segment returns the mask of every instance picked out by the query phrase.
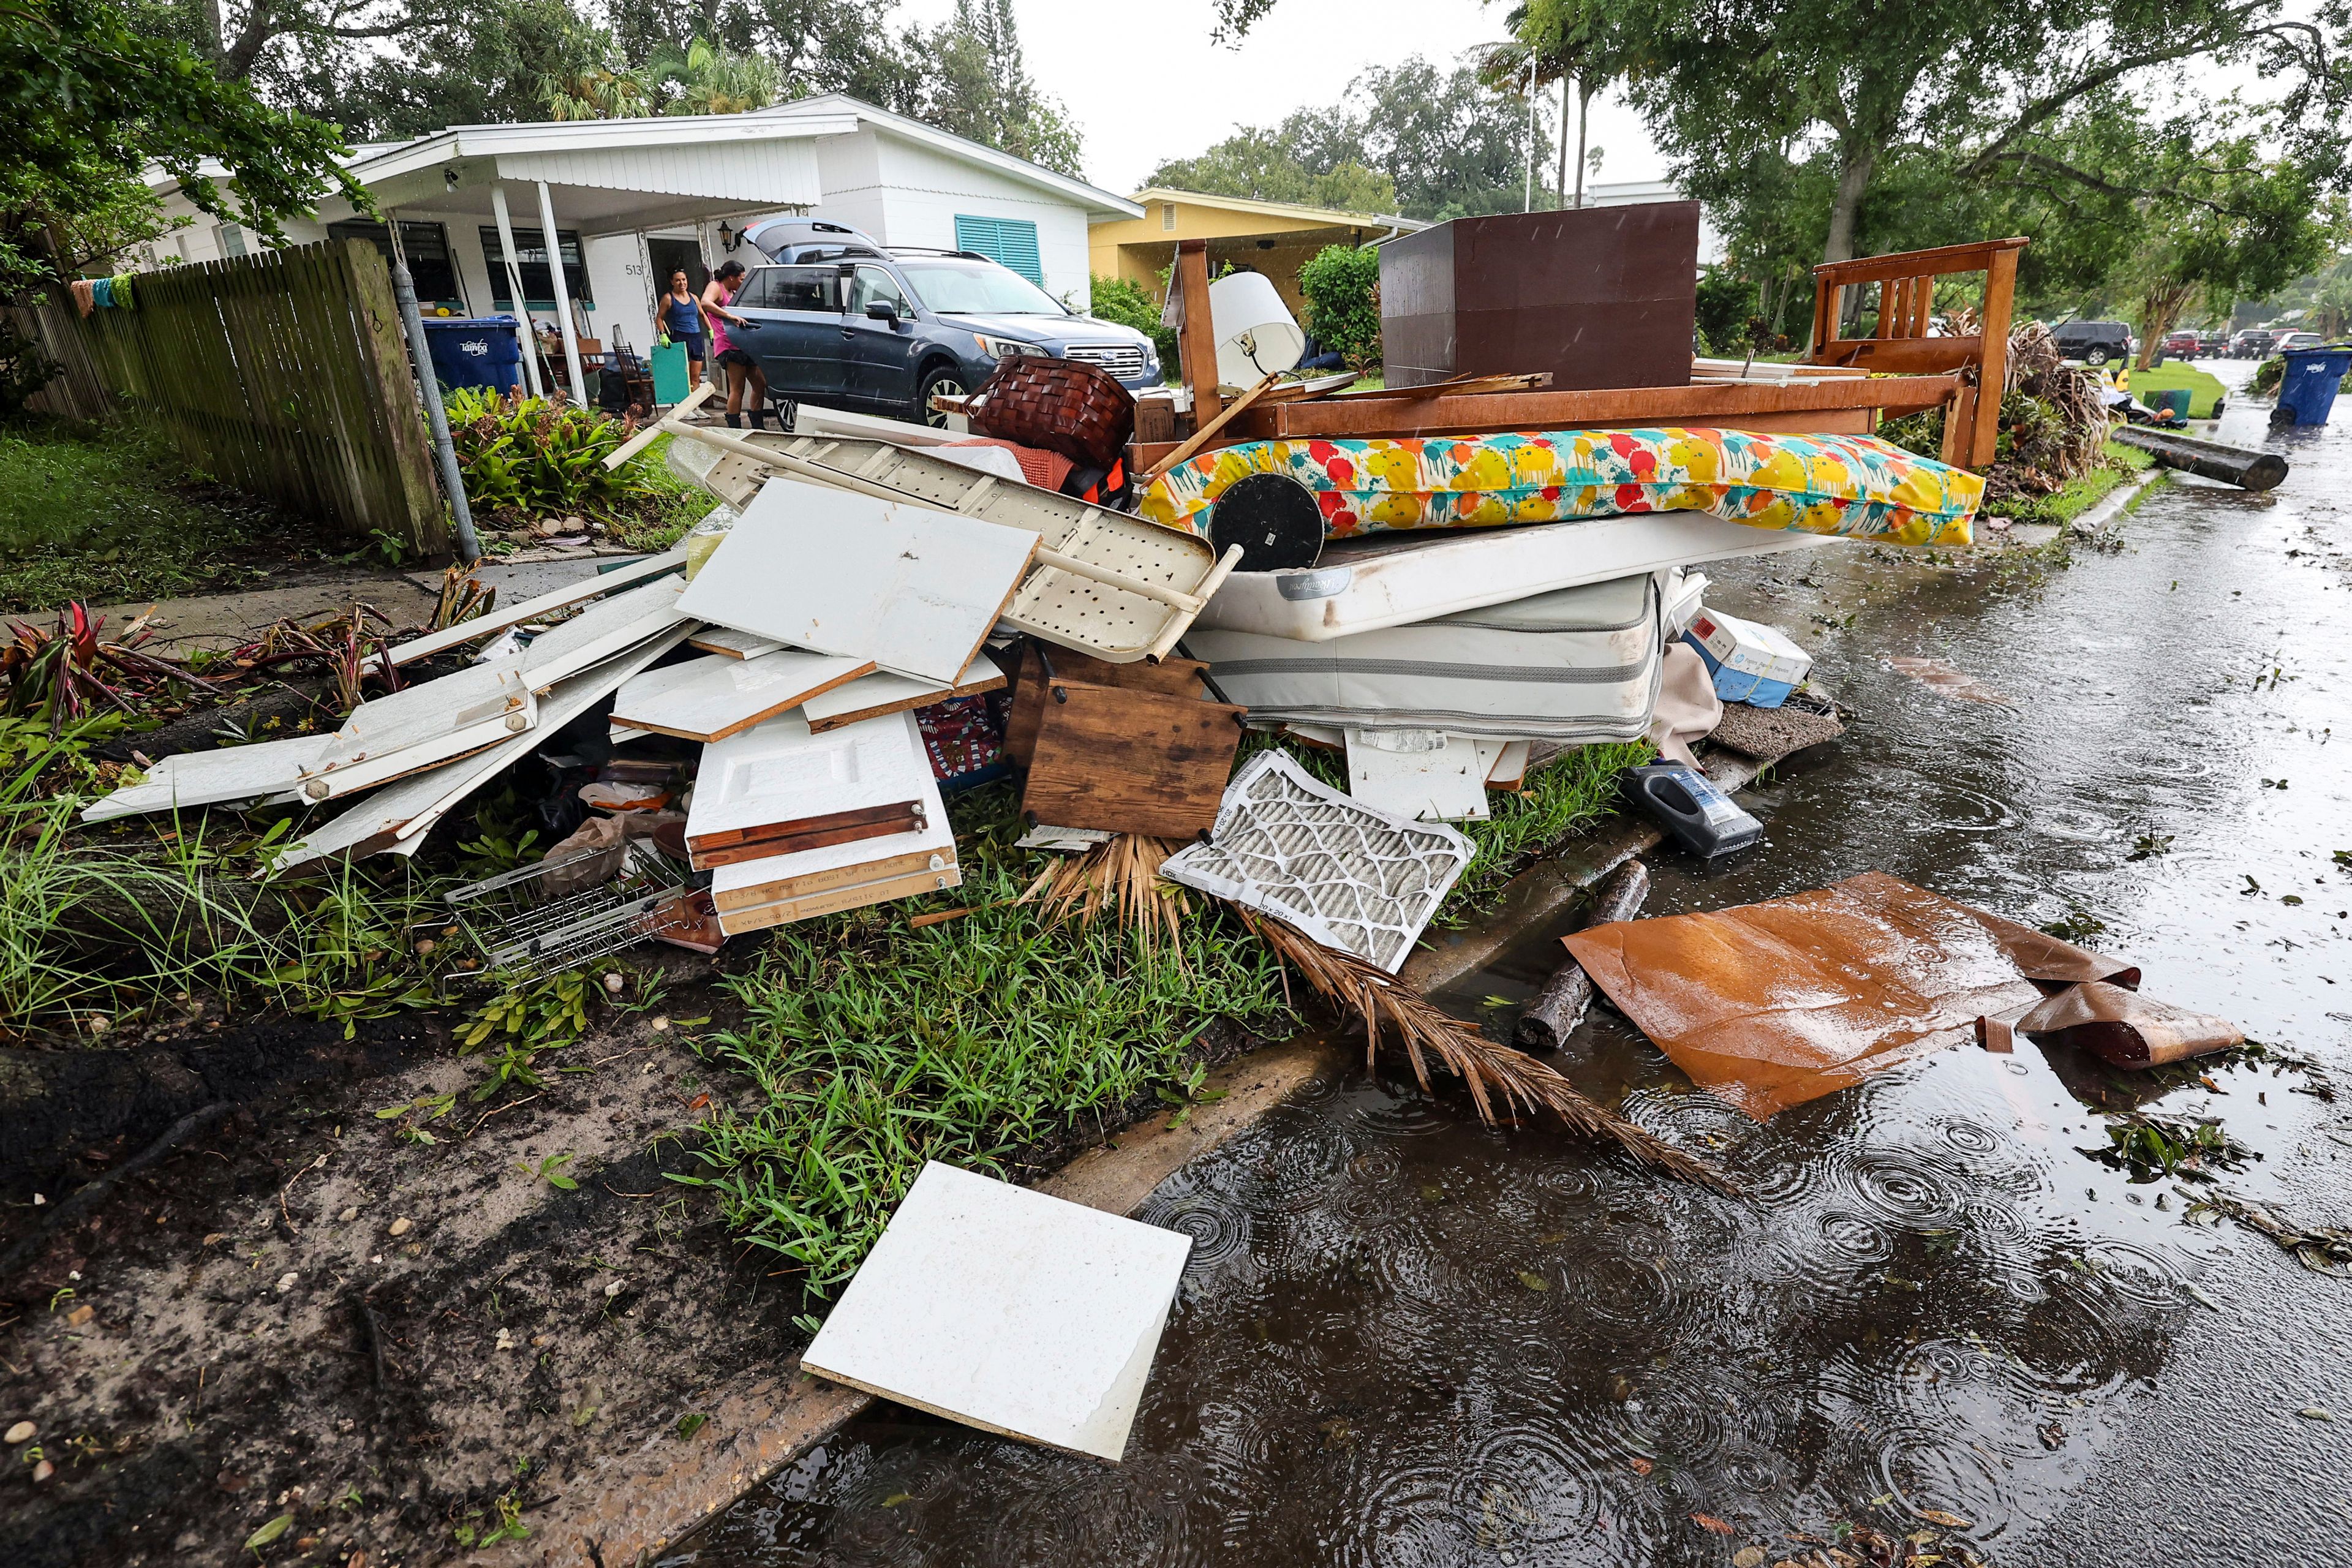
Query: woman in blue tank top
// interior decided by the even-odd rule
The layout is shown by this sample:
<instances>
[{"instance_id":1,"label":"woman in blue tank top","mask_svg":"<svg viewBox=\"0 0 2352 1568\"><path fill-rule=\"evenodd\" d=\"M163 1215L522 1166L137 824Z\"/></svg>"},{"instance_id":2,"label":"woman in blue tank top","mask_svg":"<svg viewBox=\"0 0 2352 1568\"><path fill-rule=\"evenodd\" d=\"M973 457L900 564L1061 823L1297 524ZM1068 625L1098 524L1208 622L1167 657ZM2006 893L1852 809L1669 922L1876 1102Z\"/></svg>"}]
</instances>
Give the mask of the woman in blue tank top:
<instances>
[{"instance_id":1,"label":"woman in blue tank top","mask_svg":"<svg viewBox=\"0 0 2352 1568\"><path fill-rule=\"evenodd\" d=\"M700 306L684 269L673 271L663 301L663 325L672 342L685 345L689 362L688 386L700 384L708 354L706 331Z\"/></svg>"}]
</instances>

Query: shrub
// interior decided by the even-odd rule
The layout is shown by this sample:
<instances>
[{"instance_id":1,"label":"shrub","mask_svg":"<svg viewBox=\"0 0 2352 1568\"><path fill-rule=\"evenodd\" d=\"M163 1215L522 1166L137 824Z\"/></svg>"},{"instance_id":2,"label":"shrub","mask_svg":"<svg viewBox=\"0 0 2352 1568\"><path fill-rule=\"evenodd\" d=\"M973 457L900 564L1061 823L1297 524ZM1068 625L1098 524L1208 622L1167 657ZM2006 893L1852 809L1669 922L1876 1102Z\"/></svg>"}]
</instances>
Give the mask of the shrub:
<instances>
[{"instance_id":1,"label":"shrub","mask_svg":"<svg viewBox=\"0 0 2352 1568\"><path fill-rule=\"evenodd\" d=\"M1750 319L1757 308L1757 289L1727 267L1719 265L1705 268L1696 282L1696 323L1705 352L1727 357L1744 356L1754 335Z\"/></svg>"},{"instance_id":2,"label":"shrub","mask_svg":"<svg viewBox=\"0 0 2352 1568\"><path fill-rule=\"evenodd\" d=\"M1091 280L1091 315L1097 319L1127 326L1145 333L1153 341L1161 364L1172 374L1178 362L1178 345L1175 333L1161 324L1161 308L1140 285L1129 279L1095 275Z\"/></svg>"},{"instance_id":3,"label":"shrub","mask_svg":"<svg viewBox=\"0 0 2352 1568\"><path fill-rule=\"evenodd\" d=\"M1360 374L1381 362L1379 253L1373 248L1333 245L1327 247L1299 270L1299 285L1309 307L1308 329L1324 351L1338 353L1348 366Z\"/></svg>"},{"instance_id":4,"label":"shrub","mask_svg":"<svg viewBox=\"0 0 2352 1568\"><path fill-rule=\"evenodd\" d=\"M478 511L518 520L575 513L604 516L628 498L631 481L602 463L628 434L621 424L587 408L520 395L509 400L490 388L453 389L446 402L451 437L469 503Z\"/></svg>"}]
</instances>

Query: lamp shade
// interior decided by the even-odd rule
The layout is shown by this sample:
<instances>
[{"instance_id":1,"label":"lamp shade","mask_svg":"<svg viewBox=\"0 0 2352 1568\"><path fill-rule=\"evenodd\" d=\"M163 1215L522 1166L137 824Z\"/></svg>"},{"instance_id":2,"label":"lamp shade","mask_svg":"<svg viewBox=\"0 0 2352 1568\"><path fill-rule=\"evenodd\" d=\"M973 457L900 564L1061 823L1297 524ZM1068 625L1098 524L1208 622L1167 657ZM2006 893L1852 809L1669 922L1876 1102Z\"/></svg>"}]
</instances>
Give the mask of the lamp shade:
<instances>
[{"instance_id":1,"label":"lamp shade","mask_svg":"<svg viewBox=\"0 0 2352 1568\"><path fill-rule=\"evenodd\" d=\"M1236 272L1213 281L1208 289L1209 306L1218 340L1216 351L1217 373L1221 384L1241 388L1250 387L1267 374L1294 369L1304 355L1305 337L1271 280L1260 273Z\"/></svg>"}]
</instances>

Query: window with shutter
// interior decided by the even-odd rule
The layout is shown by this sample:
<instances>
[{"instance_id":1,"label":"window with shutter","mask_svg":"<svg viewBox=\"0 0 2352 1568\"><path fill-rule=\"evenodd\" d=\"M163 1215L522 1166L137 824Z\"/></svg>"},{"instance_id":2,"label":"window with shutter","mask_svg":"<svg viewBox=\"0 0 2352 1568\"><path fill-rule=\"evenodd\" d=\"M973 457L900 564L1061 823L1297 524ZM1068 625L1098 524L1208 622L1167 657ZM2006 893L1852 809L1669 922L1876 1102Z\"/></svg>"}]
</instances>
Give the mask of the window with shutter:
<instances>
[{"instance_id":1,"label":"window with shutter","mask_svg":"<svg viewBox=\"0 0 2352 1568\"><path fill-rule=\"evenodd\" d=\"M1032 221L958 215L955 219L957 248L982 254L1043 288L1044 282L1036 225Z\"/></svg>"}]
</instances>

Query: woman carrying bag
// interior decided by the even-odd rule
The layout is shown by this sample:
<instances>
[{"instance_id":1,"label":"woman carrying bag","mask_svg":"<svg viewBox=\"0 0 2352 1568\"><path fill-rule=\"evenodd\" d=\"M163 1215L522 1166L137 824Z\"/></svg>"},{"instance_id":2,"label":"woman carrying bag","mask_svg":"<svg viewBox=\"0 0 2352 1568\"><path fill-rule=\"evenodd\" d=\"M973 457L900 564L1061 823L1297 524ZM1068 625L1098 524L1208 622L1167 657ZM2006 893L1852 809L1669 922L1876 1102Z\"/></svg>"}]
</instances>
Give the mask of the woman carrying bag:
<instances>
[{"instance_id":1,"label":"woman carrying bag","mask_svg":"<svg viewBox=\"0 0 2352 1568\"><path fill-rule=\"evenodd\" d=\"M662 300L662 326L669 341L685 347L688 363L688 387L700 383L708 358L707 334L701 307L691 288L687 272L682 268L670 274L668 290Z\"/></svg>"}]
</instances>

